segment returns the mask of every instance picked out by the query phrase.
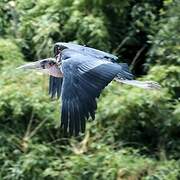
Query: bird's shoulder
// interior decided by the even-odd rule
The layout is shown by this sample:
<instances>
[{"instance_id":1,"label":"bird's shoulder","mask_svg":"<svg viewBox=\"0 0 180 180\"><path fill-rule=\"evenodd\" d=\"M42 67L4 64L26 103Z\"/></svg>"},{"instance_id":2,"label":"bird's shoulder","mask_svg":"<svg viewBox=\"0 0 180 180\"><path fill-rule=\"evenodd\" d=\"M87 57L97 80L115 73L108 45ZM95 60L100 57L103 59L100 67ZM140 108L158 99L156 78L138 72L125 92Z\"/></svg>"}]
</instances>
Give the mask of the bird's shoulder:
<instances>
[{"instance_id":1,"label":"bird's shoulder","mask_svg":"<svg viewBox=\"0 0 180 180\"><path fill-rule=\"evenodd\" d=\"M74 62L83 62L81 63L89 61L98 60L98 59L91 56L87 54L88 55L82 54L79 52L75 50L71 49L64 49L62 52L62 58L61 56L62 61L71 62L69 61Z\"/></svg>"},{"instance_id":2,"label":"bird's shoulder","mask_svg":"<svg viewBox=\"0 0 180 180\"><path fill-rule=\"evenodd\" d=\"M104 59L115 62L116 60L117 62L118 57L114 55L100 50L86 46L82 45L80 45L73 43L70 42L66 43L60 42L55 44L60 45L68 48L69 49L76 50L76 51L81 53L82 54L87 55L98 58L103 59Z\"/></svg>"}]
</instances>

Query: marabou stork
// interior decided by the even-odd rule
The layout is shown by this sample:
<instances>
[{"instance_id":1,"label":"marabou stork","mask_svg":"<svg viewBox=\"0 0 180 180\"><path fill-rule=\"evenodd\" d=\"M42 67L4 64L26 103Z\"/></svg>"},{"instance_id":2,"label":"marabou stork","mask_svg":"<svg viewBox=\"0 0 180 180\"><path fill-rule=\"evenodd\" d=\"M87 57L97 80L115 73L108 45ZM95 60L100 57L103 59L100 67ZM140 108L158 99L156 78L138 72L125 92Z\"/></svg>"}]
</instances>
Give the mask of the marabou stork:
<instances>
[{"instance_id":1,"label":"marabou stork","mask_svg":"<svg viewBox=\"0 0 180 180\"><path fill-rule=\"evenodd\" d=\"M62 104L61 115L61 128L63 128L64 132L75 136L79 134L79 132L85 132L86 125L86 121L91 116L92 119L95 119L95 112L97 108L97 103L96 101L102 91L113 79L119 82L136 86L147 89L158 89L161 87L158 83L150 81L141 81L133 80L133 76L131 72L130 72L126 63L116 63L118 57L108 53L92 48L71 43L57 42L54 47L54 54L55 58L49 58L30 63L19 67L23 69L34 69L42 71L42 72L50 75L49 86L49 93L53 99L54 96L61 97Z\"/></svg>"}]
</instances>

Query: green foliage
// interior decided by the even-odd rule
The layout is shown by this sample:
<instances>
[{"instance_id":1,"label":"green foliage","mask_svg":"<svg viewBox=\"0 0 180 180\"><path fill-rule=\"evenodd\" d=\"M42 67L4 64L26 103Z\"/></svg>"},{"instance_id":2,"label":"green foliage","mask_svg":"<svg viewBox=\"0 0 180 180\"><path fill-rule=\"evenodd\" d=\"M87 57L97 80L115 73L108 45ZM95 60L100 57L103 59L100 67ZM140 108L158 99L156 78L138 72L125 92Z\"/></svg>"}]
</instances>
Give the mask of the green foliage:
<instances>
[{"instance_id":1,"label":"green foliage","mask_svg":"<svg viewBox=\"0 0 180 180\"><path fill-rule=\"evenodd\" d=\"M0 39L0 65L1 67L5 65L9 66L10 65L17 65L23 62L23 56L19 48L16 44L14 40L8 39Z\"/></svg>"},{"instance_id":2,"label":"green foliage","mask_svg":"<svg viewBox=\"0 0 180 180\"><path fill-rule=\"evenodd\" d=\"M165 89L171 94L172 94L174 98L176 98L180 97L179 88L180 90L180 82L177 80L180 79L180 68L178 66L170 65L172 66L164 65L157 65L152 68L151 67L150 73L148 77L150 79L156 79L164 88Z\"/></svg>"},{"instance_id":3,"label":"green foliage","mask_svg":"<svg viewBox=\"0 0 180 180\"><path fill-rule=\"evenodd\" d=\"M138 179L153 180L174 180L179 179L180 170L180 142L179 138L180 120L180 104L179 99L180 95L179 40L179 2L168 0L143 0L135 1L131 0L125 1L114 0L110 2L106 0L37 0L18 0L14 1L2 0L0 4L0 74L1 78L0 85L0 179L10 180L73 179L101 179L134 180ZM163 88L159 91L149 91L131 87L113 82L103 93L99 100L96 121L88 122L86 134L76 138L65 139L59 129L59 101L51 101L47 94L48 84L48 79L40 74L30 71L25 72L15 69L19 64L39 58L52 56L53 43L58 41L73 41L108 51L112 51L120 57L124 58L130 63L135 59L134 66L135 72L144 67L144 62L149 68L146 76L139 78L141 80L153 80L159 82Z\"/></svg>"},{"instance_id":4,"label":"green foliage","mask_svg":"<svg viewBox=\"0 0 180 180\"><path fill-rule=\"evenodd\" d=\"M40 0L36 2L31 0L19 0L15 1L4 1L0 6L2 10L2 20L9 19L3 23L7 26L2 26L3 35L11 35L18 39L21 47L27 59L37 58L50 56L52 48L54 42L61 41L74 41L108 51L114 51L126 59L131 62L135 55L142 45L146 44L147 35L156 33L156 21L158 18L158 11L161 6L159 1L155 3L151 1L143 0L137 3L131 0L122 0L120 1L114 0L110 2L106 0L95 0L91 1L83 0L74 0L76 1L68 0L57 0L49 1ZM5 13L8 6L8 12L13 15L9 16ZM127 55L126 51L129 47L129 52Z\"/></svg>"},{"instance_id":5,"label":"green foliage","mask_svg":"<svg viewBox=\"0 0 180 180\"><path fill-rule=\"evenodd\" d=\"M144 158L134 152L133 153L128 150L116 151L112 154L112 150L107 147L103 147L94 152L94 155L88 154L77 155L72 153L72 151L67 155L59 157L57 153L49 146L41 145L36 145L36 147L31 145L31 151L25 154L22 154L18 160L18 163L7 164L5 170L11 172L4 177L7 179L30 179L34 178L35 179L81 179L105 179L107 178L111 180L115 179L115 177L131 177L137 178L141 175L145 175L152 167L155 163L149 159L144 157Z\"/></svg>"},{"instance_id":6,"label":"green foliage","mask_svg":"<svg viewBox=\"0 0 180 180\"><path fill-rule=\"evenodd\" d=\"M150 37L153 46L149 53L149 58L148 62L152 62L153 63L155 62L159 64L173 64L180 65L180 43L179 45L180 39L179 33L180 19L180 15L179 8L180 10L180 5L179 1L170 2L166 8L168 10L162 10L163 17L160 21L159 25L158 26L159 30L156 36L154 37Z\"/></svg>"},{"instance_id":7,"label":"green foliage","mask_svg":"<svg viewBox=\"0 0 180 180\"><path fill-rule=\"evenodd\" d=\"M166 180L176 180L180 178L180 174L179 167L180 163L179 161L175 162L177 161L167 161L160 163L158 167L153 170L148 176L143 179L148 180L153 180L157 179Z\"/></svg>"},{"instance_id":8,"label":"green foliage","mask_svg":"<svg viewBox=\"0 0 180 180\"><path fill-rule=\"evenodd\" d=\"M12 19L14 19L12 7L11 5L13 4L8 1L10 0L1 0L0 3L0 34L1 36L6 34L9 28L10 29L12 28L10 27ZM15 1L10 1L13 2Z\"/></svg>"},{"instance_id":9,"label":"green foliage","mask_svg":"<svg viewBox=\"0 0 180 180\"><path fill-rule=\"evenodd\" d=\"M97 117L98 121L94 122L92 129L96 126L100 129L101 134L97 138L106 143L111 144L115 144L119 147L124 146L130 146L137 147L148 153L150 153L156 149L157 157L161 151L165 151L167 153L165 156L179 156L180 141L176 138L179 130L179 120L178 116L174 114L174 110L178 114L177 106L179 102L174 106L171 102L171 95L165 90L161 92L150 92L139 89L131 88L120 87L114 84L108 91L107 95L103 98L99 104L98 113ZM94 134L98 132L92 130ZM174 155L173 153L176 151Z\"/></svg>"},{"instance_id":10,"label":"green foliage","mask_svg":"<svg viewBox=\"0 0 180 180\"><path fill-rule=\"evenodd\" d=\"M1 119L6 120L4 117L8 116L9 119L11 114L7 112L12 110L12 115L11 119L15 118L21 120L20 116L26 114L25 110L26 112L30 111L30 109L34 109L35 111L34 113L40 113L43 111L43 107L45 107L44 110L47 109L47 112L45 112L39 116L43 118L42 119L46 116L49 115L52 109L48 109L52 107L50 106L49 105L46 109L46 103L42 105L42 102L46 101L50 98L46 97L47 95L46 90L47 88L43 89L42 86L44 86L43 84L42 77L36 78L37 77L32 78L32 76L41 76L36 74L30 73L32 74L25 73L22 77L22 72L14 72L18 70L12 70L8 69L7 71L2 71L4 72L0 74L3 79L3 81L1 81L1 86L3 87L0 92L1 96L1 108ZM35 109L32 107L32 103L36 107ZM37 84L41 84L41 86L37 86ZM46 115L42 117L43 114Z\"/></svg>"}]
</instances>

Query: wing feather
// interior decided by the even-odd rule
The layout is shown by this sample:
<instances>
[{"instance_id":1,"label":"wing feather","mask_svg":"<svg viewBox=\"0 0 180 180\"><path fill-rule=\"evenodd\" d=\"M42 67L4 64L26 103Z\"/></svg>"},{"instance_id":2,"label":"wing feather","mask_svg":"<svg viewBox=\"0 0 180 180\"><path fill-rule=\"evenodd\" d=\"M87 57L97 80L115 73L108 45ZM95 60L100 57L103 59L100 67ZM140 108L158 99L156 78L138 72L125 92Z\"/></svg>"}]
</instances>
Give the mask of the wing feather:
<instances>
[{"instance_id":1,"label":"wing feather","mask_svg":"<svg viewBox=\"0 0 180 180\"><path fill-rule=\"evenodd\" d=\"M50 76L49 79L49 93L51 96L51 98L54 98L56 95L58 99L59 98L61 94L61 88L63 80L63 78L56 77Z\"/></svg>"},{"instance_id":2,"label":"wing feather","mask_svg":"<svg viewBox=\"0 0 180 180\"><path fill-rule=\"evenodd\" d=\"M64 130L64 132L68 132L72 135L77 135L81 132L84 132L86 127L86 121L90 115L92 119L95 119L95 112L97 108L97 104L96 100L100 95L101 91L111 82L116 75L120 72L126 77L126 74L123 69L120 65L95 58L90 57L78 54L78 56L74 56L71 58L62 61L62 69L64 77L63 76L62 93L62 105L61 126Z\"/></svg>"}]
</instances>

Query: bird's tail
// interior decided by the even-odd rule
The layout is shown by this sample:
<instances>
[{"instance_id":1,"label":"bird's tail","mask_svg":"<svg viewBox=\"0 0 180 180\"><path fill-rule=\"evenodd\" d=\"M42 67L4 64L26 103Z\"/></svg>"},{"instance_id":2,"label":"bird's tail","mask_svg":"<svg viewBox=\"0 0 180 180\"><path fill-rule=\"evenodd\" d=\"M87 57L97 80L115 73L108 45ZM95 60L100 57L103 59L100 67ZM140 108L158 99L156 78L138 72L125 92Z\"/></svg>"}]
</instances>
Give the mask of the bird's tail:
<instances>
[{"instance_id":1,"label":"bird's tail","mask_svg":"<svg viewBox=\"0 0 180 180\"><path fill-rule=\"evenodd\" d=\"M121 83L135 86L140 88L152 90L158 90L162 87L156 82L152 81L145 81L131 80L122 80L124 79L115 78L114 80Z\"/></svg>"}]
</instances>

